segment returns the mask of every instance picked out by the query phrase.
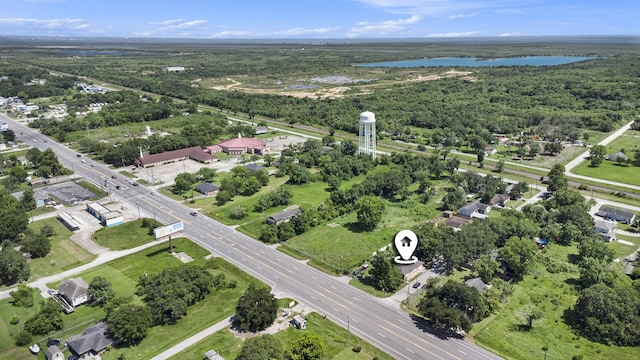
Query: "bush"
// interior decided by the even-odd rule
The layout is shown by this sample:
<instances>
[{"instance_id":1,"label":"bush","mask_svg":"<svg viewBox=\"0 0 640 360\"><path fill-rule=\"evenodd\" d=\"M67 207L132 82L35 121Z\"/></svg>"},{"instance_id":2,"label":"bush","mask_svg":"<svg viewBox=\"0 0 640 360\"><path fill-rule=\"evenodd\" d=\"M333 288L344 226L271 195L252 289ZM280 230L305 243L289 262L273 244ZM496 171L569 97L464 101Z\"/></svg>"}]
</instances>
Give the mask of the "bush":
<instances>
[{"instance_id":1,"label":"bush","mask_svg":"<svg viewBox=\"0 0 640 360\"><path fill-rule=\"evenodd\" d=\"M20 319L17 315L13 315L10 320L10 324L15 325L19 323L20 321Z\"/></svg>"},{"instance_id":2,"label":"bush","mask_svg":"<svg viewBox=\"0 0 640 360\"><path fill-rule=\"evenodd\" d=\"M358 353L362 352L361 351L361 347L360 345L356 345L352 348L353 352Z\"/></svg>"},{"instance_id":3,"label":"bush","mask_svg":"<svg viewBox=\"0 0 640 360\"><path fill-rule=\"evenodd\" d=\"M23 346L27 345L31 342L32 338L31 333L30 335L27 331L23 330L16 336L16 340L15 344L18 346Z\"/></svg>"}]
</instances>

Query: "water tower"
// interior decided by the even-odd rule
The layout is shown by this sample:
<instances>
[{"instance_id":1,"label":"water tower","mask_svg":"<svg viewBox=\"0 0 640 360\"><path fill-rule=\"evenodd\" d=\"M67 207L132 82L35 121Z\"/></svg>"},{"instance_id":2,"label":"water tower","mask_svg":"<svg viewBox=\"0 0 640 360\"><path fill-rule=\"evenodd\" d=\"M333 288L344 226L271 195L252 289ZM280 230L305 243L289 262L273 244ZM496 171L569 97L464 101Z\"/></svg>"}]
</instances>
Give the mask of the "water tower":
<instances>
[{"instance_id":1,"label":"water tower","mask_svg":"<svg viewBox=\"0 0 640 360\"><path fill-rule=\"evenodd\" d=\"M376 157L376 139L375 116L372 112L364 112L360 114L359 127L358 149L358 153L370 154L374 160Z\"/></svg>"}]
</instances>

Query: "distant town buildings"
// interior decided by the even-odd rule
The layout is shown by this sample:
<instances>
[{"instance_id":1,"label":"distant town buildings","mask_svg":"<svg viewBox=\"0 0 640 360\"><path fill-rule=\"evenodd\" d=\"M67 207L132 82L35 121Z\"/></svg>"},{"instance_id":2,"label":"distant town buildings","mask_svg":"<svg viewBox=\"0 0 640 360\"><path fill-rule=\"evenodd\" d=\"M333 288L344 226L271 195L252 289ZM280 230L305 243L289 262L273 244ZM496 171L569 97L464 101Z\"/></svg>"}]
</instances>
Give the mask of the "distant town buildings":
<instances>
[{"instance_id":1,"label":"distant town buildings","mask_svg":"<svg viewBox=\"0 0 640 360\"><path fill-rule=\"evenodd\" d=\"M163 66L162 71L169 72L178 72L185 71L185 68L180 66L172 66L170 67L164 67Z\"/></svg>"}]
</instances>

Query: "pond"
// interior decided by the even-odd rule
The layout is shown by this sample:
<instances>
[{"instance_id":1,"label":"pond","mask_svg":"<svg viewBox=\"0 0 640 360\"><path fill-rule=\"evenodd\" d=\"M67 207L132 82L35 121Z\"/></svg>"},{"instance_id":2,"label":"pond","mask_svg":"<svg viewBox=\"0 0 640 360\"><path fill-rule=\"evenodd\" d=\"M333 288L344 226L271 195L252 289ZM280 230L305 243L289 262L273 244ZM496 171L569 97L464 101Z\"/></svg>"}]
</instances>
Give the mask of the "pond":
<instances>
[{"instance_id":1,"label":"pond","mask_svg":"<svg viewBox=\"0 0 640 360\"><path fill-rule=\"evenodd\" d=\"M487 67L510 66L553 66L566 64L593 59L597 59L599 57L571 56L528 56L526 57L500 58L494 59L472 58L447 57L431 58L373 63L354 64L355 66L366 67L395 67L399 68L418 67Z\"/></svg>"}]
</instances>

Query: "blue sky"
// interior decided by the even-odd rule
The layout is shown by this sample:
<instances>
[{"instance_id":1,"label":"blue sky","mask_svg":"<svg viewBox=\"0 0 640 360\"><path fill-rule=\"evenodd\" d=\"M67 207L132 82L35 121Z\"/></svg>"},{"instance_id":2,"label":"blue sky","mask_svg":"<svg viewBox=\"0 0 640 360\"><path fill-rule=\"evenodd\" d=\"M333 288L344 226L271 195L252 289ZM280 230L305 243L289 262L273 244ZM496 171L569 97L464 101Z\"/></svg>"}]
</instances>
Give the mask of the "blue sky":
<instances>
[{"instance_id":1,"label":"blue sky","mask_svg":"<svg viewBox=\"0 0 640 360\"><path fill-rule=\"evenodd\" d=\"M640 35L640 0L270 0L17 0L0 0L0 35L47 36L94 36L223 39L342 38L347 39L370 38L414 38L490 36L607 35Z\"/></svg>"}]
</instances>

